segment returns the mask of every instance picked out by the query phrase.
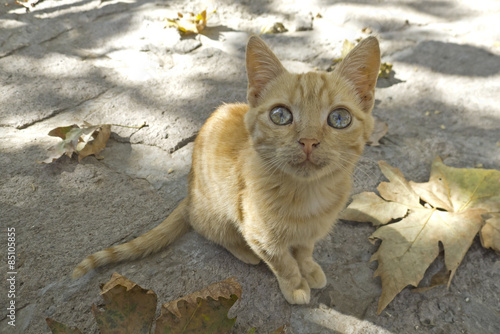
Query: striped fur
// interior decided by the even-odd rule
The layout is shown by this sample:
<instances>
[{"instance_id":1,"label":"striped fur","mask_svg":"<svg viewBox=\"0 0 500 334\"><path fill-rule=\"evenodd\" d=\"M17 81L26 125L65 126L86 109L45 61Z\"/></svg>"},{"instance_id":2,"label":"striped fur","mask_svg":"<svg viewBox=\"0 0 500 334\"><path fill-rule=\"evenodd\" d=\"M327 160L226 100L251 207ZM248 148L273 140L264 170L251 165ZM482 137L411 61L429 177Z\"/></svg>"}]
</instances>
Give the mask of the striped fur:
<instances>
[{"instance_id":1,"label":"striped fur","mask_svg":"<svg viewBox=\"0 0 500 334\"><path fill-rule=\"evenodd\" d=\"M93 268L113 262L142 257L168 245L191 228L207 238L224 247L240 260L252 264L266 262L275 275L285 298L290 303L301 304L309 302L311 288L323 288L327 281L321 268L312 257L315 242L329 233L351 190L351 175L373 127L371 112L374 102L374 90L380 63L380 54L376 38L369 38L359 43L332 73L316 73L294 74L287 71L263 41L257 37L251 37L247 46L248 104L223 105L207 121L200 131L194 145L188 195L162 224L133 241L98 252L84 259L74 271L73 276L80 277ZM339 108L348 109L353 122L345 129L336 129L328 125L327 118L331 111ZM276 106L286 107L293 116L293 121L285 125L275 125L268 114Z\"/></svg>"}]
</instances>

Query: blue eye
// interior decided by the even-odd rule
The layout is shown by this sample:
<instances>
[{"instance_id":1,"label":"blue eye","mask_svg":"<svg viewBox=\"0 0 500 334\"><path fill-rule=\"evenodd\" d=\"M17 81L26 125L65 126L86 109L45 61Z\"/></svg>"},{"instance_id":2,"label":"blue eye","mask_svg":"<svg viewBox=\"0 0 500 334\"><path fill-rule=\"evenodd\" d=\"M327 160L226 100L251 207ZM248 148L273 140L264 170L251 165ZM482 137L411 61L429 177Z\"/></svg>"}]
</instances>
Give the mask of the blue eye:
<instances>
[{"instance_id":1,"label":"blue eye","mask_svg":"<svg viewBox=\"0 0 500 334\"><path fill-rule=\"evenodd\" d=\"M270 118L272 122L278 125L286 125L292 123L293 118L292 114L287 108L280 106L273 108L270 112Z\"/></svg>"},{"instance_id":2,"label":"blue eye","mask_svg":"<svg viewBox=\"0 0 500 334\"><path fill-rule=\"evenodd\" d=\"M342 129L347 127L351 124L352 118L352 117L350 113L347 109L341 108L340 108L333 110L329 115L327 121L328 125L334 128L338 129Z\"/></svg>"}]
</instances>

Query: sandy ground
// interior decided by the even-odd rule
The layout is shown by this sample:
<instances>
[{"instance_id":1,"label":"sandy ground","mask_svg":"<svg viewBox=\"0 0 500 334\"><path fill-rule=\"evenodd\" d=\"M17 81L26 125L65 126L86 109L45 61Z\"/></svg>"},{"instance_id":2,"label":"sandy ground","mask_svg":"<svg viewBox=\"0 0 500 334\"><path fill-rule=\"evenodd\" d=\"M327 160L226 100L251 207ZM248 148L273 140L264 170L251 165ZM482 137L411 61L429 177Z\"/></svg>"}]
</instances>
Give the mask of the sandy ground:
<instances>
[{"instance_id":1,"label":"sandy ground","mask_svg":"<svg viewBox=\"0 0 500 334\"><path fill-rule=\"evenodd\" d=\"M381 41L382 61L394 64L392 77L378 81L374 114L389 125L389 132L378 147L367 147L357 170L353 193L373 191L383 179L376 162L380 159L400 168L409 179L420 182L427 180L433 158L439 154L449 166L500 169L500 2L494 0L458 1L244 1L140 1L46 0L27 12L11 0L5 0L0 6L0 243L2 283L0 287L0 333L50 333L44 318L50 317L81 329L85 333L98 333L89 306L101 302L98 286L116 271L156 293L163 303L195 291L211 283L233 276L242 284L243 295L230 313L238 317L233 333L244 333L254 326L258 333L267 333L287 323L290 333L500 333L500 256L481 247L477 238L462 262L449 289L441 287L420 294L404 289L380 316L376 312L381 280L372 277L377 264L368 262L376 247L367 240L374 229L366 224L340 222L333 233L318 244L315 256L327 273L328 287L313 291L310 305L290 306L282 297L275 278L265 265L250 266L237 261L228 252L191 232L172 246L145 259L101 268L74 282L69 273L81 259L95 251L134 238L160 223L186 194L186 175L189 170L193 140L204 121L219 104L246 100L246 80L243 51L249 35L259 33L264 26L280 21L289 31L263 37L290 71L326 70L341 53L343 41L368 36L366 28ZM80 162L65 157L47 166L35 162L46 158L46 149L59 140L46 135L50 129L85 121L95 124L150 125L140 130L113 126L111 137L100 161L91 156ZM197 11L217 7L204 34L182 40L175 29L165 29L165 18L175 18L178 12ZM7 228L16 228L15 298L8 297ZM8 326L7 307L12 299L16 306L16 327ZM428 272L438 271L441 265L438 261Z\"/></svg>"}]
</instances>

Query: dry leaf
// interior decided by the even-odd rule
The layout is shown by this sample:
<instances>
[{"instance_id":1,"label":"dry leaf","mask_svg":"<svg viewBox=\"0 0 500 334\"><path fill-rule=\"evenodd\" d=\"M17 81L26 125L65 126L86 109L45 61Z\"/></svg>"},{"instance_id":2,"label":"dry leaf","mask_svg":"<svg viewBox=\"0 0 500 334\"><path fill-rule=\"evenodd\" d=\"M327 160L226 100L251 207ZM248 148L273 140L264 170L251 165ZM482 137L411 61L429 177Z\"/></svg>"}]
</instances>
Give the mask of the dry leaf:
<instances>
[{"instance_id":1,"label":"dry leaf","mask_svg":"<svg viewBox=\"0 0 500 334\"><path fill-rule=\"evenodd\" d=\"M351 42L346 39L345 41L344 39L342 50L341 57L340 57L341 59L345 58L352 49L354 49L354 48L356 44L355 44Z\"/></svg>"},{"instance_id":2,"label":"dry leaf","mask_svg":"<svg viewBox=\"0 0 500 334\"><path fill-rule=\"evenodd\" d=\"M340 216L344 219L363 222L371 222L375 225L386 224L397 218L401 220L381 227L370 237L370 241L383 240L371 261L378 260L378 267L374 275L382 278L382 294L379 301L378 314L382 311L403 288L409 285L418 286L427 269L439 254L439 243L443 243L446 269L449 273L448 286L477 233L481 230L481 239L484 247L497 247L500 234L498 227L498 220L500 209L500 171L494 170L453 168L444 165L440 158L436 158L433 163L429 182L423 183L408 182L399 169L391 167L383 161L379 162L380 169L390 182L382 182L377 188L382 198L372 193L363 193L355 196L353 201ZM482 231L484 221L483 214L492 213Z\"/></svg>"},{"instance_id":3,"label":"dry leaf","mask_svg":"<svg viewBox=\"0 0 500 334\"><path fill-rule=\"evenodd\" d=\"M284 325L270 333L271 334L286 334L288 326L286 325Z\"/></svg>"},{"instance_id":4,"label":"dry leaf","mask_svg":"<svg viewBox=\"0 0 500 334\"><path fill-rule=\"evenodd\" d=\"M389 78L390 76L390 72L392 71L393 65L390 63L389 63L386 62L381 64L378 76L380 78Z\"/></svg>"},{"instance_id":5,"label":"dry leaf","mask_svg":"<svg viewBox=\"0 0 500 334\"><path fill-rule=\"evenodd\" d=\"M92 310L101 334L140 333L148 334L150 332L154 318L157 304L157 296L153 291L144 289L135 283L116 273L114 273L111 279L101 289L105 304L102 311L94 304Z\"/></svg>"},{"instance_id":6,"label":"dry leaf","mask_svg":"<svg viewBox=\"0 0 500 334\"><path fill-rule=\"evenodd\" d=\"M155 334L166 333L209 333L220 334L229 332L237 319L227 319L227 312L241 295L241 287L233 277L224 281L215 283L199 291L185 297L163 305L160 317L156 321ZM153 291L144 289L124 276L114 273L109 281L100 288L105 304L100 310L96 305L92 305L92 310L101 334L114 334L131 333L135 334L150 333L156 312L157 296ZM67 326L47 317L47 323L53 334L82 334L77 328ZM286 333L284 331L275 333Z\"/></svg>"},{"instance_id":7,"label":"dry leaf","mask_svg":"<svg viewBox=\"0 0 500 334\"><path fill-rule=\"evenodd\" d=\"M283 33L288 31L285 27L281 22L277 22L275 23L271 23L264 26L261 30L260 35L265 34L272 34Z\"/></svg>"},{"instance_id":8,"label":"dry leaf","mask_svg":"<svg viewBox=\"0 0 500 334\"><path fill-rule=\"evenodd\" d=\"M46 318L46 322L52 333L53 334L82 334L82 333L78 328L74 327L70 327L64 324L54 320L50 318Z\"/></svg>"},{"instance_id":9,"label":"dry leaf","mask_svg":"<svg viewBox=\"0 0 500 334\"><path fill-rule=\"evenodd\" d=\"M367 143L367 145L372 146L378 146L380 145L379 141L386 135L388 131L388 127L387 123L382 121L374 116L374 128L370 137Z\"/></svg>"},{"instance_id":10,"label":"dry leaf","mask_svg":"<svg viewBox=\"0 0 500 334\"><path fill-rule=\"evenodd\" d=\"M486 223L481 230L480 235L480 239L483 247L487 248L491 248L496 251L500 253L500 213L490 215L492 216L486 220Z\"/></svg>"},{"instance_id":11,"label":"dry leaf","mask_svg":"<svg viewBox=\"0 0 500 334\"><path fill-rule=\"evenodd\" d=\"M110 136L111 130L111 125L107 124L103 125L95 125L95 126L85 122L85 124L81 127L75 124L68 126L55 128L48 133L50 136L59 137L63 140L50 148L49 149L49 158L43 161L36 161L40 163L50 163L57 160L64 154L71 158L74 152L79 155L79 161L85 157L92 154L99 158L97 155L103 150Z\"/></svg>"},{"instance_id":12,"label":"dry leaf","mask_svg":"<svg viewBox=\"0 0 500 334\"><path fill-rule=\"evenodd\" d=\"M182 33L186 35L193 34L198 34L202 32L205 28L207 24L207 11L206 9L201 12L197 14L192 13L192 12L185 15L178 13L178 18L172 19L167 19L167 27L174 27L178 29Z\"/></svg>"},{"instance_id":13,"label":"dry leaf","mask_svg":"<svg viewBox=\"0 0 500 334\"><path fill-rule=\"evenodd\" d=\"M215 283L204 289L184 297L165 304L162 307L161 314L156 323L156 334L168 332L164 329L170 329L169 333L192 333L194 334L203 332L210 333L227 333L234 325L236 318L232 319L227 318L227 313L231 307L241 295L241 286L232 278L223 281Z\"/></svg>"},{"instance_id":14,"label":"dry leaf","mask_svg":"<svg viewBox=\"0 0 500 334\"><path fill-rule=\"evenodd\" d=\"M98 160L103 158L97 155L104 149L109 138L111 133L111 125L101 125L99 130L93 132L92 135L87 138L84 145L77 151L79 152L78 157L79 161L87 156L91 155L95 155Z\"/></svg>"}]
</instances>

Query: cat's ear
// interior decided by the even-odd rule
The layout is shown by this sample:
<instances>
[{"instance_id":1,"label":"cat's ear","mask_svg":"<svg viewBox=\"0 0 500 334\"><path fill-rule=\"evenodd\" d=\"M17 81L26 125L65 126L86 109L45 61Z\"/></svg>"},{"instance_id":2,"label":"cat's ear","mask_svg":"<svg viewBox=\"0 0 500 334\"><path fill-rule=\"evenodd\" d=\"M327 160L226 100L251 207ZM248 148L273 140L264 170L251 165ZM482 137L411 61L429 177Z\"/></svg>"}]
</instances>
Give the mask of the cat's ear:
<instances>
[{"instance_id":1,"label":"cat's ear","mask_svg":"<svg viewBox=\"0 0 500 334\"><path fill-rule=\"evenodd\" d=\"M286 72L286 70L278 59L261 38L255 36L251 36L247 44L246 55L246 65L248 81L247 99L251 106L255 106L259 98L268 84L282 73Z\"/></svg>"},{"instance_id":2,"label":"cat's ear","mask_svg":"<svg viewBox=\"0 0 500 334\"><path fill-rule=\"evenodd\" d=\"M353 84L360 101L362 108L365 112L369 112L372 110L374 103L374 93L380 67L380 52L378 40L372 36L363 40L353 48L337 67L336 72L342 76Z\"/></svg>"}]
</instances>

